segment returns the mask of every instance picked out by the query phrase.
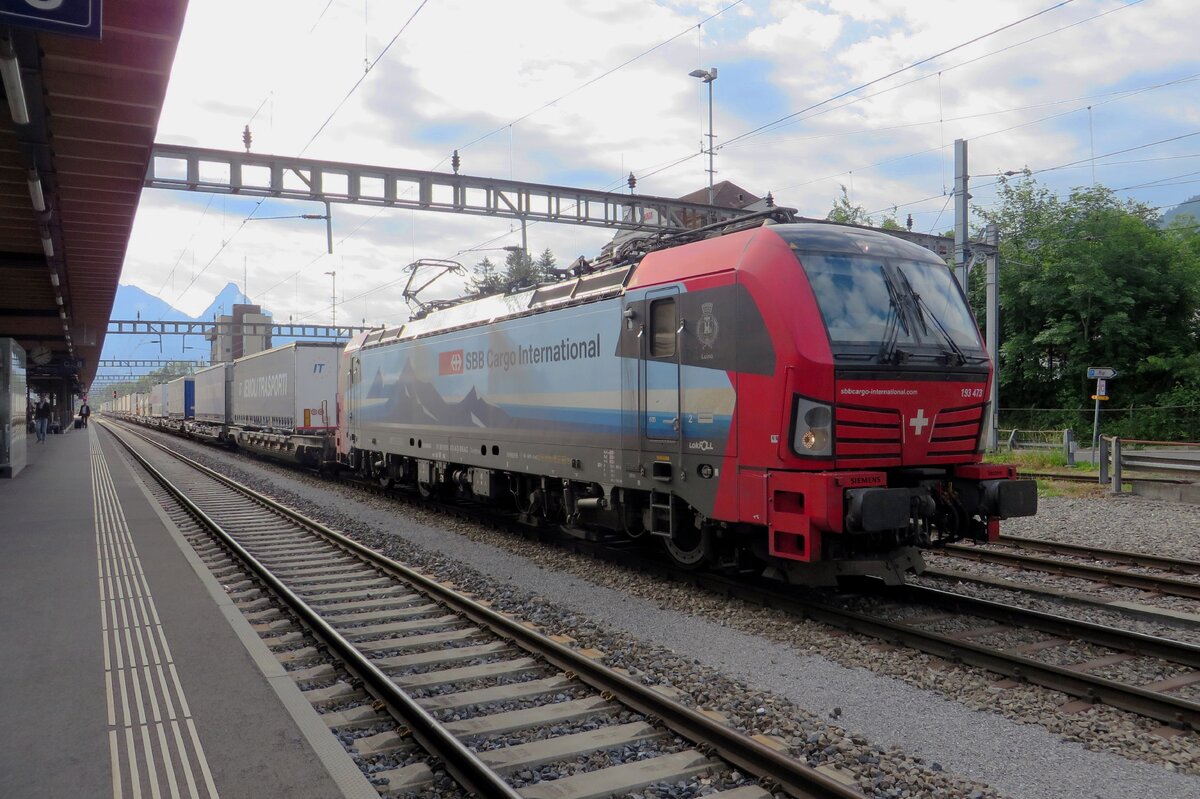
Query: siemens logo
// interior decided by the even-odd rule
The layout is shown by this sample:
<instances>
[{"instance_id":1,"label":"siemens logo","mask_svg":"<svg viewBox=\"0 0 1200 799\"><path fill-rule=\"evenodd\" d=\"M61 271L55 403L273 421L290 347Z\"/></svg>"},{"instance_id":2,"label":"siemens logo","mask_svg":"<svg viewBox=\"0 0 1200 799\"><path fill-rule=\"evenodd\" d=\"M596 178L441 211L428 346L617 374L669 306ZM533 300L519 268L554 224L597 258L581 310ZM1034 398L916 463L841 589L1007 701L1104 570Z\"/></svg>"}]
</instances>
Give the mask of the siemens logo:
<instances>
[{"instance_id":1,"label":"siemens logo","mask_svg":"<svg viewBox=\"0 0 1200 799\"><path fill-rule=\"evenodd\" d=\"M288 391L288 373L283 373L247 378L242 381L242 396L249 398L268 398L286 395Z\"/></svg>"}]
</instances>

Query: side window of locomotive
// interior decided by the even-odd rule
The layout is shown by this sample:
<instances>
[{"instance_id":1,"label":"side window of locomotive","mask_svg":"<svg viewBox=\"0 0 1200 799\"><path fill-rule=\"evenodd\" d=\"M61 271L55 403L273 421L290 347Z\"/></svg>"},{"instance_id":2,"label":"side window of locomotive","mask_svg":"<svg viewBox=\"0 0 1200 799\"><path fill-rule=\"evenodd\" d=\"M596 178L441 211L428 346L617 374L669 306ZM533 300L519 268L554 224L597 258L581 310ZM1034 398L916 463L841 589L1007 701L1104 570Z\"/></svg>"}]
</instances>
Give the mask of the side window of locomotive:
<instances>
[{"instance_id":1,"label":"side window of locomotive","mask_svg":"<svg viewBox=\"0 0 1200 799\"><path fill-rule=\"evenodd\" d=\"M668 357L675 356L677 323L676 303L674 299L653 300L650 309L652 336L650 343L650 357Z\"/></svg>"}]
</instances>

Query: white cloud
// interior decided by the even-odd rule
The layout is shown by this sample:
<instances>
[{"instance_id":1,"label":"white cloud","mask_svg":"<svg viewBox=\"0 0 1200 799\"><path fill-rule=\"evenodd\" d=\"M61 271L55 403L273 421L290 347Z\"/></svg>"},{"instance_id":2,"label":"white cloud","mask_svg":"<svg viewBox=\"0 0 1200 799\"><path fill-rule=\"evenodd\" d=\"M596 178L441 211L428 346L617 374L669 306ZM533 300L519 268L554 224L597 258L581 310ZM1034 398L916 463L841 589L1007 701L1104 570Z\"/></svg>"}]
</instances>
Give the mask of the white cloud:
<instances>
[{"instance_id":1,"label":"white cloud","mask_svg":"<svg viewBox=\"0 0 1200 799\"><path fill-rule=\"evenodd\" d=\"M714 0L614 0L598 4L431 0L308 149L311 157L447 171L450 152L459 147L467 173L624 190L624 175L639 173L639 192L676 196L704 185L703 158L649 176L650 169L695 153L708 120L703 89L686 73L697 66L721 67L714 121L719 143L1045 7L1044 0L1000 0L986 5L950 1L832 0L826 3L749 0L696 32L695 23L728 4ZM1196 129L1195 83L1112 102L1104 98L1047 104L1199 73L1191 3L1179 0L1139 4L1023 45L1024 40L1122 5L1108 0L1065 7L718 152L717 167L722 178L822 217L843 185L853 185L854 201L874 210L900 205L898 217L913 210L918 228L948 225L942 188L952 177L952 140L969 138L977 204L990 201L985 172L1060 164L1100 154ZM143 197L122 279L172 300L212 260L178 304L195 313L228 281L241 282L245 262L252 297L274 286L263 299L278 315L328 319L329 270L337 269L341 318L398 321L405 313L398 283L404 265L419 257L450 257L463 248L520 243L519 224L499 219L334 206L335 254L327 256L321 223L289 219L241 224L254 201L217 197L203 218L195 197L148 191ZM297 154L418 5L418 0L368 3L365 25L362 0L336 0L314 28L326 0L207 0L191 4L158 134L160 140L236 150L251 115L255 151ZM566 226L530 225L530 249L552 248L562 261L597 253L608 232ZM1097 168L1097 179L1119 187L1126 170L1137 168L1142 182L1196 169L1187 159ZM1091 179L1089 169L1045 173L1056 191ZM682 32L675 40L582 90L585 82ZM1189 194L1184 186L1132 194L1153 203ZM311 205L272 203L270 215L320 211ZM1130 156L1195 153L1181 145ZM510 122L565 94L562 100L507 127ZM501 132L464 149L466 143L498 127ZM749 58L758 69L738 71L738 63ZM470 264L486 253L469 253L461 258Z\"/></svg>"}]
</instances>

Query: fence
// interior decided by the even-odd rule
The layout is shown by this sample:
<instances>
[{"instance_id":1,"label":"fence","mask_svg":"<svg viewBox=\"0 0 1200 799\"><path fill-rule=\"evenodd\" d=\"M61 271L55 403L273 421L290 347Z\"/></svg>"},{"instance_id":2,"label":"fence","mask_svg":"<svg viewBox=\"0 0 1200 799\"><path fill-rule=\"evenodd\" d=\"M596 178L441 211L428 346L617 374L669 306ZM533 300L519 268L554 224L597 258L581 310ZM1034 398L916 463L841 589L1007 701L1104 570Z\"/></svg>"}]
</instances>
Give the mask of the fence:
<instances>
[{"instance_id":1,"label":"fence","mask_svg":"<svg viewBox=\"0 0 1200 799\"><path fill-rule=\"evenodd\" d=\"M1100 468L1099 483L1111 486L1112 493L1121 493L1123 480L1131 471L1143 477L1151 475L1176 477L1190 482L1200 476L1200 443L1154 441L1102 436L1100 442Z\"/></svg>"},{"instance_id":2,"label":"fence","mask_svg":"<svg viewBox=\"0 0 1200 799\"><path fill-rule=\"evenodd\" d=\"M1009 451L1024 450L1062 451L1067 466L1075 466L1074 455L1077 449L1072 428L1048 430L1029 430L1015 429L998 431L998 439L1007 442L1006 446Z\"/></svg>"},{"instance_id":3,"label":"fence","mask_svg":"<svg viewBox=\"0 0 1200 799\"><path fill-rule=\"evenodd\" d=\"M1110 403L1103 403L1100 415L1100 431L1105 434L1130 439L1190 441L1200 441L1200 405L1134 406L1115 407ZM1001 408L999 414L999 427L1007 429L1038 430L1070 428L1087 432L1089 438L1093 425L1094 407L1090 403L1085 407L1072 409L1064 408L1039 409L1033 408Z\"/></svg>"}]
</instances>

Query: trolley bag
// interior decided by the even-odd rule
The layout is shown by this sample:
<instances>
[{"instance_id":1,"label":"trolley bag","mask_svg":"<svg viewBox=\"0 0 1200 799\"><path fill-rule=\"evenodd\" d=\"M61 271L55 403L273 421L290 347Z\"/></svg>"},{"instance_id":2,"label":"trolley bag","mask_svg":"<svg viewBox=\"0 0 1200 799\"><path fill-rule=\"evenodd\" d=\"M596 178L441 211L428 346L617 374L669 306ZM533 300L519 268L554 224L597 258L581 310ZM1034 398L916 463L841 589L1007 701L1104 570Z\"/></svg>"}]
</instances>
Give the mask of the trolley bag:
<instances>
[{"instance_id":1,"label":"trolley bag","mask_svg":"<svg viewBox=\"0 0 1200 799\"><path fill-rule=\"evenodd\" d=\"M82 427L82 419L77 417L74 421L74 428L77 429L81 429Z\"/></svg>"}]
</instances>

